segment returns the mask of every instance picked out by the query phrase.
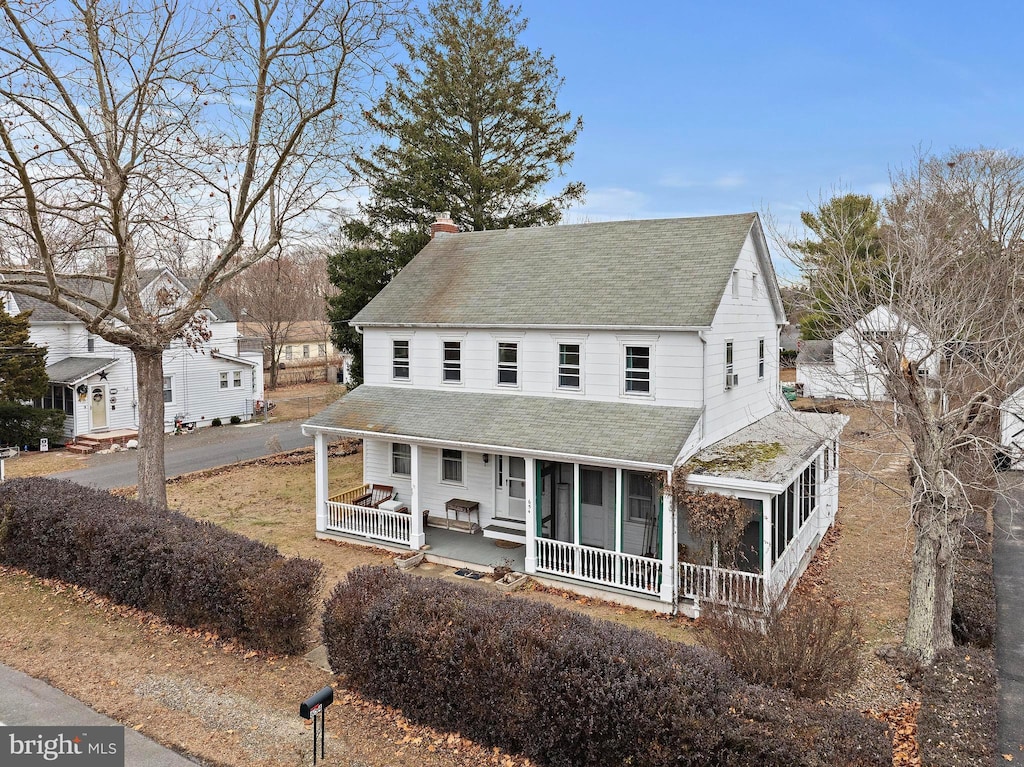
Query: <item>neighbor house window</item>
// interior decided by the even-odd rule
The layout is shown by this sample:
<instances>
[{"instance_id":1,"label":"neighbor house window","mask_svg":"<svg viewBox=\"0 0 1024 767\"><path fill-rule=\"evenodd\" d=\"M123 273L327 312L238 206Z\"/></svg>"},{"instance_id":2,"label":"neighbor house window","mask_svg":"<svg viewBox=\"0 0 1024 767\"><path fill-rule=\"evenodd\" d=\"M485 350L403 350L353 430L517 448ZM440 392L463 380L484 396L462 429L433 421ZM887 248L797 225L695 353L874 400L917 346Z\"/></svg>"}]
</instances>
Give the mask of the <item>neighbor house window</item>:
<instances>
[{"instance_id":1,"label":"neighbor house window","mask_svg":"<svg viewBox=\"0 0 1024 767\"><path fill-rule=\"evenodd\" d=\"M393 379L408 380L410 377L410 342L407 340L393 340L393 363Z\"/></svg>"},{"instance_id":2,"label":"neighbor house window","mask_svg":"<svg viewBox=\"0 0 1024 767\"><path fill-rule=\"evenodd\" d=\"M442 379L445 382L457 383L461 381L461 341L443 341L443 356Z\"/></svg>"},{"instance_id":3,"label":"neighbor house window","mask_svg":"<svg viewBox=\"0 0 1024 767\"><path fill-rule=\"evenodd\" d=\"M317 352L318 356L322 357L326 356L326 344L322 343L319 343Z\"/></svg>"},{"instance_id":4,"label":"neighbor house window","mask_svg":"<svg viewBox=\"0 0 1024 767\"><path fill-rule=\"evenodd\" d=\"M285 347L285 359L289 360L293 359L293 346L289 345Z\"/></svg>"},{"instance_id":5,"label":"neighbor house window","mask_svg":"<svg viewBox=\"0 0 1024 767\"><path fill-rule=\"evenodd\" d=\"M310 356L310 346L308 345L303 345L303 357L305 358L309 358Z\"/></svg>"},{"instance_id":6,"label":"neighbor house window","mask_svg":"<svg viewBox=\"0 0 1024 767\"><path fill-rule=\"evenodd\" d=\"M738 270L734 270L732 274L732 283L731 281L732 296L734 299L738 299L740 294L739 284L740 278L740 274Z\"/></svg>"},{"instance_id":7,"label":"neighbor house window","mask_svg":"<svg viewBox=\"0 0 1024 767\"><path fill-rule=\"evenodd\" d=\"M515 386L518 385L518 344L511 342L498 342L498 384Z\"/></svg>"},{"instance_id":8,"label":"neighbor house window","mask_svg":"<svg viewBox=\"0 0 1024 767\"><path fill-rule=\"evenodd\" d=\"M726 341L725 346L725 388L732 388L736 383L734 372L734 341Z\"/></svg>"},{"instance_id":9,"label":"neighbor house window","mask_svg":"<svg viewBox=\"0 0 1024 767\"><path fill-rule=\"evenodd\" d=\"M650 347L644 346L628 346L624 348L626 352L625 375L625 389L627 393L650 394Z\"/></svg>"},{"instance_id":10,"label":"neighbor house window","mask_svg":"<svg viewBox=\"0 0 1024 767\"><path fill-rule=\"evenodd\" d=\"M442 481L461 484L463 481L463 453L459 450L443 449L442 454L441 477Z\"/></svg>"},{"instance_id":11,"label":"neighbor house window","mask_svg":"<svg viewBox=\"0 0 1024 767\"><path fill-rule=\"evenodd\" d=\"M581 348L579 343L559 343L558 348L558 388L581 389Z\"/></svg>"},{"instance_id":12,"label":"neighbor house window","mask_svg":"<svg viewBox=\"0 0 1024 767\"><path fill-rule=\"evenodd\" d=\"M411 445L398 443L392 443L392 473L395 475L410 476L412 463L411 454Z\"/></svg>"},{"instance_id":13,"label":"neighbor house window","mask_svg":"<svg viewBox=\"0 0 1024 767\"><path fill-rule=\"evenodd\" d=\"M228 389L228 372L222 372L219 374L220 380L220 389Z\"/></svg>"},{"instance_id":14,"label":"neighbor house window","mask_svg":"<svg viewBox=\"0 0 1024 767\"><path fill-rule=\"evenodd\" d=\"M172 377L166 375L163 379L163 402L168 403L174 402L173 401Z\"/></svg>"},{"instance_id":15,"label":"neighbor house window","mask_svg":"<svg viewBox=\"0 0 1024 767\"><path fill-rule=\"evenodd\" d=\"M92 336L87 339L87 353L95 353L95 340Z\"/></svg>"},{"instance_id":16,"label":"neighbor house window","mask_svg":"<svg viewBox=\"0 0 1024 767\"><path fill-rule=\"evenodd\" d=\"M241 371L233 371L233 388L240 388L242 385L242 375Z\"/></svg>"},{"instance_id":17,"label":"neighbor house window","mask_svg":"<svg viewBox=\"0 0 1024 767\"><path fill-rule=\"evenodd\" d=\"M764 379L765 375L765 339L762 338L758 340L758 380Z\"/></svg>"}]
</instances>

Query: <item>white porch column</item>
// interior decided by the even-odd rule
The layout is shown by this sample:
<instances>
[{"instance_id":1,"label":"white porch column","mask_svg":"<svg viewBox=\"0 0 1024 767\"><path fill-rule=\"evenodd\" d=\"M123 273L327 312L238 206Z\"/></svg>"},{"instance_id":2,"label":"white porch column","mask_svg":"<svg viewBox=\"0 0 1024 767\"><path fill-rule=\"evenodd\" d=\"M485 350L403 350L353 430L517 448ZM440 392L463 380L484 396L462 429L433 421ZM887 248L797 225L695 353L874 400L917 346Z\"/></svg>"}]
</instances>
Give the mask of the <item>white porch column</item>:
<instances>
[{"instance_id":1,"label":"white porch column","mask_svg":"<svg viewBox=\"0 0 1024 767\"><path fill-rule=\"evenodd\" d=\"M536 474L536 460L531 457L526 457L526 476L525 480L526 504L525 522L526 526L526 546L524 568L527 574L537 573L536 560L537 516L539 512L536 507L537 499Z\"/></svg>"},{"instance_id":2,"label":"white porch column","mask_svg":"<svg viewBox=\"0 0 1024 767\"><path fill-rule=\"evenodd\" d=\"M411 486L410 509L410 548L415 551L421 549L425 543L425 535L420 501L419 480L420 458L420 446L416 444L411 444L411 470L410 474Z\"/></svg>"},{"instance_id":3,"label":"white porch column","mask_svg":"<svg viewBox=\"0 0 1024 767\"><path fill-rule=\"evenodd\" d=\"M781 496L769 495L763 498L762 533L762 576L764 583L766 600L771 601L770 586L772 579L773 564L772 559L775 531L773 527L774 516L772 507L777 503L776 499Z\"/></svg>"},{"instance_id":4,"label":"white porch column","mask_svg":"<svg viewBox=\"0 0 1024 767\"><path fill-rule=\"evenodd\" d=\"M663 575L661 587L660 600L667 603L672 604L676 601L676 579L677 561L676 530L676 512L672 494L673 472L669 471L667 475L667 482L663 490L662 536L661 542Z\"/></svg>"},{"instance_id":5,"label":"white porch column","mask_svg":"<svg viewBox=\"0 0 1024 767\"><path fill-rule=\"evenodd\" d=\"M580 478L581 473L579 463L573 462L573 491L571 516L573 524L573 543L577 545L581 545L581 506L580 501L581 497Z\"/></svg>"},{"instance_id":6,"label":"white porch column","mask_svg":"<svg viewBox=\"0 0 1024 767\"><path fill-rule=\"evenodd\" d=\"M327 445L326 436L322 431L316 431L314 437L315 477L316 531L321 532L326 531L327 514L328 482Z\"/></svg>"}]
</instances>

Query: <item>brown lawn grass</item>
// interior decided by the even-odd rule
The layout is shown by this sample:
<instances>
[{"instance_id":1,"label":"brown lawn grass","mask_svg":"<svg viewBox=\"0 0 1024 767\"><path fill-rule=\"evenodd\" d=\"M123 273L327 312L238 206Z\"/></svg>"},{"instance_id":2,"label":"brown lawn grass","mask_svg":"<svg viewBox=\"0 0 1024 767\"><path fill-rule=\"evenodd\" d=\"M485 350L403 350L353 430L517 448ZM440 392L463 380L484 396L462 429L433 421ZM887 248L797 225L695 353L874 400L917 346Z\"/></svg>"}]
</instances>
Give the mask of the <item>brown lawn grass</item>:
<instances>
[{"instance_id":1,"label":"brown lawn grass","mask_svg":"<svg viewBox=\"0 0 1024 767\"><path fill-rule=\"evenodd\" d=\"M69 471L83 467L88 459L84 456L75 455L62 450L54 450L46 452L21 452L16 458L5 461L5 473L8 478L12 478L36 476L44 476L65 471Z\"/></svg>"},{"instance_id":2,"label":"brown lawn grass","mask_svg":"<svg viewBox=\"0 0 1024 767\"><path fill-rule=\"evenodd\" d=\"M317 413L325 407L338 399L347 392L347 386L319 382L315 383L287 386L267 392L267 396L275 405L270 414L270 421L304 420Z\"/></svg>"}]
</instances>

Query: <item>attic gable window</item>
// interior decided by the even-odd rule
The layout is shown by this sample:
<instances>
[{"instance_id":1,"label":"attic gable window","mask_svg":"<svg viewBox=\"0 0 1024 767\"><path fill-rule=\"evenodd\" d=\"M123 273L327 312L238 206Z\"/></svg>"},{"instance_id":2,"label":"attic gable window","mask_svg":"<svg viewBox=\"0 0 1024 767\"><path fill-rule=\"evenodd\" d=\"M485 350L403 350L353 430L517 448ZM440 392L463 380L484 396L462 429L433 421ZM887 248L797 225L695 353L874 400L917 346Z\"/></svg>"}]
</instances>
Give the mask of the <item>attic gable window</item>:
<instances>
[{"instance_id":1,"label":"attic gable window","mask_svg":"<svg viewBox=\"0 0 1024 767\"><path fill-rule=\"evenodd\" d=\"M442 382L449 383L460 383L462 379L461 374L461 341L443 341Z\"/></svg>"},{"instance_id":2,"label":"attic gable window","mask_svg":"<svg viewBox=\"0 0 1024 767\"><path fill-rule=\"evenodd\" d=\"M398 380L409 380L410 376L410 344L409 340L392 340L392 378Z\"/></svg>"}]
</instances>

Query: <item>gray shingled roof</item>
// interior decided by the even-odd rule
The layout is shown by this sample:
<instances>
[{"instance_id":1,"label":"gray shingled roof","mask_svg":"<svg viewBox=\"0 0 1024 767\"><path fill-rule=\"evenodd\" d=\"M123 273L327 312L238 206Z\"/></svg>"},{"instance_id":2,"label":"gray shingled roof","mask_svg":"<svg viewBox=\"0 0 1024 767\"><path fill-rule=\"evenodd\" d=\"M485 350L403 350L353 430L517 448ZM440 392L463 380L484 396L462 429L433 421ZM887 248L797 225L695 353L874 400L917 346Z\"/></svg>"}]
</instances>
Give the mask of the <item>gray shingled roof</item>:
<instances>
[{"instance_id":1,"label":"gray shingled roof","mask_svg":"<svg viewBox=\"0 0 1024 767\"><path fill-rule=\"evenodd\" d=\"M792 477L822 445L825 441L838 438L848 420L846 415L801 412L786 409L775 412L702 450L690 459L689 465L694 468L690 476L699 484L700 475L718 476L776 484L788 482ZM779 445L778 453L768 452L766 459L756 459L763 446ZM746 451L748 445L758 446Z\"/></svg>"},{"instance_id":2,"label":"gray shingled roof","mask_svg":"<svg viewBox=\"0 0 1024 767\"><path fill-rule=\"evenodd\" d=\"M833 357L833 341L829 340L806 340L800 342L798 355L796 360L797 364L832 364L834 360Z\"/></svg>"},{"instance_id":3,"label":"gray shingled roof","mask_svg":"<svg viewBox=\"0 0 1024 767\"><path fill-rule=\"evenodd\" d=\"M322 411L305 424L313 430L372 433L404 439L427 439L492 448L564 454L584 458L629 461L657 467L671 467L701 413L698 409L601 402L561 398L430 390L362 385Z\"/></svg>"},{"instance_id":4,"label":"gray shingled roof","mask_svg":"<svg viewBox=\"0 0 1024 767\"><path fill-rule=\"evenodd\" d=\"M699 327L710 326L742 246L757 217L755 213L712 217L615 222L437 235L353 320L354 325L400 325L404 324Z\"/></svg>"},{"instance_id":5,"label":"gray shingled roof","mask_svg":"<svg viewBox=\"0 0 1024 767\"><path fill-rule=\"evenodd\" d=\"M114 358L86 357L68 357L46 367L46 373L49 380L54 383L61 383L71 385L75 384L111 366L118 361Z\"/></svg>"},{"instance_id":6,"label":"gray shingled roof","mask_svg":"<svg viewBox=\"0 0 1024 767\"><path fill-rule=\"evenodd\" d=\"M14 297L20 311L32 311L32 322L80 322L74 316L46 302L30 296L14 293ZM102 281L85 278L69 278L65 282L76 291L93 297L106 299L110 294L111 285ZM208 295L203 304L221 321L230 322L235 320L234 315L223 301L215 295ZM139 276L140 287L145 289L164 269L149 269L140 271ZM196 285L194 280L181 280L191 291ZM3 291L3 280L0 278L0 291ZM16 278L17 274L9 273Z\"/></svg>"}]
</instances>

